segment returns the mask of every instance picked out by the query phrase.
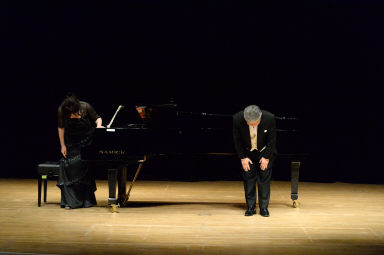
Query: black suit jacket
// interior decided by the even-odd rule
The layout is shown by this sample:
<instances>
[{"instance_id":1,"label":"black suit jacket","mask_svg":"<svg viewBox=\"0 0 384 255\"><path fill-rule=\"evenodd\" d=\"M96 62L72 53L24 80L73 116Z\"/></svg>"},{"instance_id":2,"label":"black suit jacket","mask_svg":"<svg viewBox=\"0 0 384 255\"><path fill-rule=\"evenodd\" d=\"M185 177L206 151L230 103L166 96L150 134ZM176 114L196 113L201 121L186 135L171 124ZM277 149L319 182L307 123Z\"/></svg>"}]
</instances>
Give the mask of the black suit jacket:
<instances>
[{"instance_id":1,"label":"black suit jacket","mask_svg":"<svg viewBox=\"0 0 384 255\"><path fill-rule=\"evenodd\" d=\"M268 159L272 159L277 154L276 147L276 127L275 116L271 113L267 111L262 110L262 114L260 124L258 125L257 138L257 147L261 154L261 157ZM233 135L235 148L240 159L248 157L249 152L251 148L251 141L249 127L244 117L244 111L240 111L233 116Z\"/></svg>"}]
</instances>

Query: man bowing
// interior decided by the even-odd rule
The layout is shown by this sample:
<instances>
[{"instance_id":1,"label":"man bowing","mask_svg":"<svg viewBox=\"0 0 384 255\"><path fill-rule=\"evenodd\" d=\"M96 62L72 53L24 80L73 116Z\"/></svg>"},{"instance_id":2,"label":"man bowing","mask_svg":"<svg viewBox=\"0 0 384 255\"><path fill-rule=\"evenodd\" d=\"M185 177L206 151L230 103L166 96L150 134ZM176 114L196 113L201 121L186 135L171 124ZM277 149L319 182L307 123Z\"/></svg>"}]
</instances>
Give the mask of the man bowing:
<instances>
[{"instance_id":1,"label":"man bowing","mask_svg":"<svg viewBox=\"0 0 384 255\"><path fill-rule=\"evenodd\" d=\"M251 216L256 214L256 182L258 187L258 194L260 214L265 217L269 216L268 206L270 198L270 185L273 161L276 155L276 131L275 116L270 112L262 110L257 105L249 105L244 110L237 113L233 116L233 129L234 145L241 162L243 170L243 179L245 195L247 206L245 216Z\"/></svg>"}]
</instances>

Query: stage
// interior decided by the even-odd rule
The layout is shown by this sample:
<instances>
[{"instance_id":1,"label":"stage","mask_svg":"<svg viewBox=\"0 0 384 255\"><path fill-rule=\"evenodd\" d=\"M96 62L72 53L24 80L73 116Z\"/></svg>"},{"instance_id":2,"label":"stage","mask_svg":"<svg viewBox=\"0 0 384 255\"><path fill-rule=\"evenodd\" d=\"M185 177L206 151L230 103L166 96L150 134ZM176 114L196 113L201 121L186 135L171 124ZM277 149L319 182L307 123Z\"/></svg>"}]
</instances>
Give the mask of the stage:
<instances>
[{"instance_id":1,"label":"stage","mask_svg":"<svg viewBox=\"0 0 384 255\"><path fill-rule=\"evenodd\" d=\"M384 186L368 184L326 183L299 183L299 208L293 208L290 198L290 182L273 181L271 185L270 218L264 218L258 214L251 217L243 216L245 208L242 181L191 182L138 181L132 190L129 207L119 209L119 213L113 213L106 207L108 194L107 182L103 180L97 182L98 189L96 195L98 206L93 208L65 210L59 207L60 195L59 190L55 185L55 181L49 181L47 203L37 207L37 179L0 179L0 254L9 252L47 254L238 254L384 254Z\"/></svg>"}]
</instances>

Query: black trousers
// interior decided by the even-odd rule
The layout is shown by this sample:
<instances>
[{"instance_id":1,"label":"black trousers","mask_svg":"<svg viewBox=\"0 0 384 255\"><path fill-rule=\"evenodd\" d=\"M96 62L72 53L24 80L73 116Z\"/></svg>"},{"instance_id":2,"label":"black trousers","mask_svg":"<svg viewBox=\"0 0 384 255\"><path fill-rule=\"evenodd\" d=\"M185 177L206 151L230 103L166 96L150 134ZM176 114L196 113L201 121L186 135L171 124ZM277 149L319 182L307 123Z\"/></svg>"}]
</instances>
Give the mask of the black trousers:
<instances>
[{"instance_id":1,"label":"black trousers","mask_svg":"<svg viewBox=\"0 0 384 255\"><path fill-rule=\"evenodd\" d=\"M244 185L245 197L248 209L252 209L252 210L256 208L256 182L258 187L258 195L259 205L260 209L264 208L268 208L270 197L270 184L272 172L273 158L269 162L267 169L263 170L260 169L260 164L259 162L261 158L260 153L257 151L249 152L248 157L252 160L253 164L249 164L251 169L247 172L243 170L243 181Z\"/></svg>"}]
</instances>

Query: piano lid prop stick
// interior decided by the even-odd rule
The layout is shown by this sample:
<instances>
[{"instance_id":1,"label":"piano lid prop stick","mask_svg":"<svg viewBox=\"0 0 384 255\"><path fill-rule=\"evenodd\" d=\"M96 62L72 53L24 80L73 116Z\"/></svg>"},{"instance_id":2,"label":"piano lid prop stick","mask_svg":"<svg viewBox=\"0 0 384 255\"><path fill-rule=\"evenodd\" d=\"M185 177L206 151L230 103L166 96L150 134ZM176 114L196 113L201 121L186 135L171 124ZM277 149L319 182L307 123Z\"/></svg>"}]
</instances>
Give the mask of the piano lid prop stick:
<instances>
[{"instance_id":1,"label":"piano lid prop stick","mask_svg":"<svg viewBox=\"0 0 384 255\"><path fill-rule=\"evenodd\" d=\"M110 128L117 114L120 110L124 108L124 106L123 105L119 105L119 106L116 111L110 122L107 126L107 128Z\"/></svg>"},{"instance_id":2,"label":"piano lid prop stick","mask_svg":"<svg viewBox=\"0 0 384 255\"><path fill-rule=\"evenodd\" d=\"M133 180L130 185L129 189L125 196L125 198L123 202L124 207L126 204L127 206L127 203L129 199L131 190L132 190L132 188L136 181L138 175L143 165L146 161L148 156L144 155L144 159L138 161L139 165L136 172Z\"/></svg>"}]
</instances>

